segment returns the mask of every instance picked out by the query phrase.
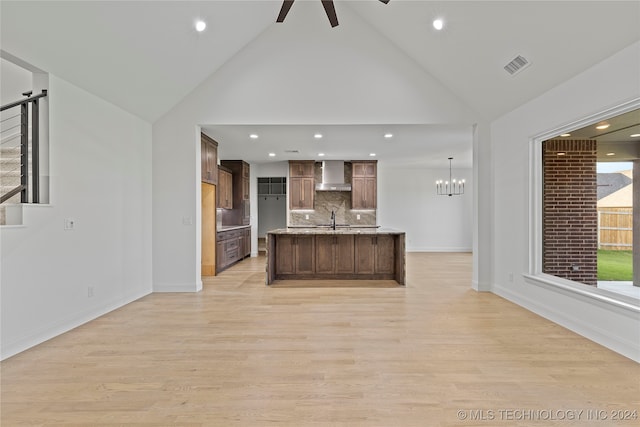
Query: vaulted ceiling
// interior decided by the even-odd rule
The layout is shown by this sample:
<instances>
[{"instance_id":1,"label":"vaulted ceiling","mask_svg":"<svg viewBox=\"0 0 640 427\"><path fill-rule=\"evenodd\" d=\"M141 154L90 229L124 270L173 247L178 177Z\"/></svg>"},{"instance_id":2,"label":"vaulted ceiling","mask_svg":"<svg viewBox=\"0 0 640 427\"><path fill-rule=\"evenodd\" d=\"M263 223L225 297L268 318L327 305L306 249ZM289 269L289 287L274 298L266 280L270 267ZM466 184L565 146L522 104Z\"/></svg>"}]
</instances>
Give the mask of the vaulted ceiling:
<instances>
[{"instance_id":1,"label":"vaulted ceiling","mask_svg":"<svg viewBox=\"0 0 640 427\"><path fill-rule=\"evenodd\" d=\"M2 50L66 80L152 123L161 117L235 56L276 27L323 23L323 37L332 37L348 28L366 26L392 43L399 51L445 87L485 121L497 118L640 39L640 1L412 1L392 0L386 5L376 0L334 1L340 26L332 28L319 0L296 0L284 23L275 23L282 4L280 0L246 1L4 1L0 3L0 41ZM513 77L502 68L519 54L531 64ZM193 28L197 18L207 22L207 29L200 33ZM441 32L434 29L431 22L436 18L445 20Z\"/></svg>"}]
</instances>

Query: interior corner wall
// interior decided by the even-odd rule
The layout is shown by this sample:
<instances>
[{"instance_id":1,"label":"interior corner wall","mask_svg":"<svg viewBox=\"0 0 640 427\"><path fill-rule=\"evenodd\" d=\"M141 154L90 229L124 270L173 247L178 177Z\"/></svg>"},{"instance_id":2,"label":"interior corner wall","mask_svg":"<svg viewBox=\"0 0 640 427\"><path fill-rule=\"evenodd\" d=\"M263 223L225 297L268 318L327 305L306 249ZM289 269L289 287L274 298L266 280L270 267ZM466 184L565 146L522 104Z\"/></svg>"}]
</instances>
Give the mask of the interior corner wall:
<instances>
[{"instance_id":1,"label":"interior corner wall","mask_svg":"<svg viewBox=\"0 0 640 427\"><path fill-rule=\"evenodd\" d=\"M466 179L465 194L460 196L440 196L436 194L435 181L449 176L449 169L432 169L397 167L388 167L382 162L378 162L378 223L384 226L398 229L406 232L406 251L411 252L472 252L473 203L473 169L453 169L453 176L458 179Z\"/></svg>"},{"instance_id":2,"label":"interior corner wall","mask_svg":"<svg viewBox=\"0 0 640 427\"><path fill-rule=\"evenodd\" d=\"M1 358L6 358L150 293L152 277L151 254L151 125L144 121L50 74L49 108L51 199L50 205L24 206L23 226L1 228ZM73 230L64 230L67 220L73 221Z\"/></svg>"},{"instance_id":3,"label":"interior corner wall","mask_svg":"<svg viewBox=\"0 0 640 427\"><path fill-rule=\"evenodd\" d=\"M492 291L553 321L640 362L640 343L638 339L640 316L637 311L625 310L549 286L538 286L526 281L523 275L529 272L529 251L533 242L529 242L530 194L530 149L533 138L620 105L640 98L640 42L636 42L607 59L493 122L491 126L493 168L494 174L493 238L494 250Z\"/></svg>"}]
</instances>

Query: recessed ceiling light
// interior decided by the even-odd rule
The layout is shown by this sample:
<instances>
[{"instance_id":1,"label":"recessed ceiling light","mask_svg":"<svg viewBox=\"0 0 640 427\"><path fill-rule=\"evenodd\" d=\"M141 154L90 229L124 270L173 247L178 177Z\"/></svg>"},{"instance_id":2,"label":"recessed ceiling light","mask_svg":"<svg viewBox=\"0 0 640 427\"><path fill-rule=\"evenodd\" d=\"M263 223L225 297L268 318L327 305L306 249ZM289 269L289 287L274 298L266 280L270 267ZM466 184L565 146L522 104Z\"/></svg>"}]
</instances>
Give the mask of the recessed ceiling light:
<instances>
[{"instance_id":1,"label":"recessed ceiling light","mask_svg":"<svg viewBox=\"0 0 640 427\"><path fill-rule=\"evenodd\" d=\"M610 124L605 124L607 123L596 126L596 129L601 130L608 129L606 128L610 127Z\"/></svg>"},{"instance_id":2,"label":"recessed ceiling light","mask_svg":"<svg viewBox=\"0 0 640 427\"><path fill-rule=\"evenodd\" d=\"M316 139L320 139L324 136L323 135L319 133L315 133L317 134L314 134L314 138Z\"/></svg>"},{"instance_id":3,"label":"recessed ceiling light","mask_svg":"<svg viewBox=\"0 0 640 427\"><path fill-rule=\"evenodd\" d=\"M566 155L566 152L559 152L558 151L557 156L562 156Z\"/></svg>"},{"instance_id":4,"label":"recessed ceiling light","mask_svg":"<svg viewBox=\"0 0 640 427\"><path fill-rule=\"evenodd\" d=\"M433 20L433 26L436 30L440 30L442 29L444 24L442 19L438 19L440 18Z\"/></svg>"},{"instance_id":5,"label":"recessed ceiling light","mask_svg":"<svg viewBox=\"0 0 640 427\"><path fill-rule=\"evenodd\" d=\"M205 30L206 28L206 23L204 22L205 21L199 20L195 23L195 27L196 31L201 32Z\"/></svg>"},{"instance_id":6,"label":"recessed ceiling light","mask_svg":"<svg viewBox=\"0 0 640 427\"><path fill-rule=\"evenodd\" d=\"M616 154L614 152L610 152L605 154L608 156L613 156Z\"/></svg>"},{"instance_id":7,"label":"recessed ceiling light","mask_svg":"<svg viewBox=\"0 0 640 427\"><path fill-rule=\"evenodd\" d=\"M633 134L631 135L629 136L631 137L640 137L640 134Z\"/></svg>"},{"instance_id":8,"label":"recessed ceiling light","mask_svg":"<svg viewBox=\"0 0 640 427\"><path fill-rule=\"evenodd\" d=\"M258 139L259 136L256 134L251 134L248 136L252 139Z\"/></svg>"},{"instance_id":9,"label":"recessed ceiling light","mask_svg":"<svg viewBox=\"0 0 640 427\"><path fill-rule=\"evenodd\" d=\"M275 157L277 155L274 153L269 153L267 154L271 157Z\"/></svg>"},{"instance_id":10,"label":"recessed ceiling light","mask_svg":"<svg viewBox=\"0 0 640 427\"><path fill-rule=\"evenodd\" d=\"M385 135L384 133L384 138L387 138L388 139L393 137L393 134L391 133L386 133Z\"/></svg>"},{"instance_id":11,"label":"recessed ceiling light","mask_svg":"<svg viewBox=\"0 0 640 427\"><path fill-rule=\"evenodd\" d=\"M561 134L560 137L568 137L572 135L569 133L563 133L565 134Z\"/></svg>"},{"instance_id":12,"label":"recessed ceiling light","mask_svg":"<svg viewBox=\"0 0 640 427\"><path fill-rule=\"evenodd\" d=\"M376 153L370 153L369 156L371 157L375 157L376 155Z\"/></svg>"},{"instance_id":13,"label":"recessed ceiling light","mask_svg":"<svg viewBox=\"0 0 640 427\"><path fill-rule=\"evenodd\" d=\"M321 157L325 156L325 153L318 153L318 156Z\"/></svg>"}]
</instances>

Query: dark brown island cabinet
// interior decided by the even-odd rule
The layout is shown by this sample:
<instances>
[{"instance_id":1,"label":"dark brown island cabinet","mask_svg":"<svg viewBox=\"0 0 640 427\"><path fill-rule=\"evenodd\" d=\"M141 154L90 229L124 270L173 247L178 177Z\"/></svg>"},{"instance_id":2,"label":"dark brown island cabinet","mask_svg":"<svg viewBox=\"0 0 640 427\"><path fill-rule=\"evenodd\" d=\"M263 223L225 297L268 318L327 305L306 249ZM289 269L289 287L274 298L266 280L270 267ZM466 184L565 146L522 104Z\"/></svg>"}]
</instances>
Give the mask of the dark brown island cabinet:
<instances>
[{"instance_id":1,"label":"dark brown island cabinet","mask_svg":"<svg viewBox=\"0 0 640 427\"><path fill-rule=\"evenodd\" d=\"M405 285L405 232L387 229L351 229L347 230L303 229L288 229L270 230L267 235L267 252L266 283L271 284L278 280L315 280L319 279L340 280L394 280L401 285Z\"/></svg>"}]
</instances>

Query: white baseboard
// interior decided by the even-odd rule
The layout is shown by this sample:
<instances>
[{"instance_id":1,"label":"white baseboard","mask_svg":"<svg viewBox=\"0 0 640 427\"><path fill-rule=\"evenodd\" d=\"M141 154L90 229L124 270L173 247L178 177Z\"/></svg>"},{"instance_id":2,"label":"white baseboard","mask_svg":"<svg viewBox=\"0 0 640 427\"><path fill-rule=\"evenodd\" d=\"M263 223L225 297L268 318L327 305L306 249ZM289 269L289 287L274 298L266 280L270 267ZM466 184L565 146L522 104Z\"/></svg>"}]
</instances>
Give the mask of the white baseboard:
<instances>
[{"instance_id":1,"label":"white baseboard","mask_svg":"<svg viewBox=\"0 0 640 427\"><path fill-rule=\"evenodd\" d=\"M125 296L116 300L109 301L99 307L95 307L90 310L80 312L49 325L45 328L39 329L26 334L17 341L3 344L1 351L0 360L6 359L28 349L44 342L102 316L112 311L128 304L151 293L149 292L142 292Z\"/></svg>"},{"instance_id":2,"label":"white baseboard","mask_svg":"<svg viewBox=\"0 0 640 427\"><path fill-rule=\"evenodd\" d=\"M202 284L201 280L199 284L196 282L170 284L168 283L160 284L154 283L153 288L153 293L168 293L191 292L197 292L202 289Z\"/></svg>"},{"instance_id":3,"label":"white baseboard","mask_svg":"<svg viewBox=\"0 0 640 427\"><path fill-rule=\"evenodd\" d=\"M506 288L494 284L492 287L492 292L538 315L601 345L611 350L640 363L640 341L631 341L619 336L614 336L608 331L602 329L590 322L586 322L582 319L567 314L552 310L536 301L513 292Z\"/></svg>"},{"instance_id":4,"label":"white baseboard","mask_svg":"<svg viewBox=\"0 0 640 427\"><path fill-rule=\"evenodd\" d=\"M471 253L473 248L467 247L411 247L407 247L406 250L408 252L445 252L449 253L456 252Z\"/></svg>"}]
</instances>

